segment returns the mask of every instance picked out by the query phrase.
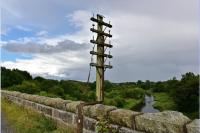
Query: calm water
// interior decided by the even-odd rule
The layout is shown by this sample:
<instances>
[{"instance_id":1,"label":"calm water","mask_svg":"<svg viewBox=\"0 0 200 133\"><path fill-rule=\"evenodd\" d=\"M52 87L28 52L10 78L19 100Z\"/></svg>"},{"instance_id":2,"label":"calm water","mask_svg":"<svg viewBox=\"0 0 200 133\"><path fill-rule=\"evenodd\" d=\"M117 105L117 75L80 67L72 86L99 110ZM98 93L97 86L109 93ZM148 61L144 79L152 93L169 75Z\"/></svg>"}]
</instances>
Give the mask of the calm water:
<instances>
[{"instance_id":1,"label":"calm water","mask_svg":"<svg viewBox=\"0 0 200 133\"><path fill-rule=\"evenodd\" d=\"M153 107L154 101L154 97L152 96L145 95L145 105L141 108L141 112L148 113L146 112L150 113L161 112Z\"/></svg>"}]
</instances>

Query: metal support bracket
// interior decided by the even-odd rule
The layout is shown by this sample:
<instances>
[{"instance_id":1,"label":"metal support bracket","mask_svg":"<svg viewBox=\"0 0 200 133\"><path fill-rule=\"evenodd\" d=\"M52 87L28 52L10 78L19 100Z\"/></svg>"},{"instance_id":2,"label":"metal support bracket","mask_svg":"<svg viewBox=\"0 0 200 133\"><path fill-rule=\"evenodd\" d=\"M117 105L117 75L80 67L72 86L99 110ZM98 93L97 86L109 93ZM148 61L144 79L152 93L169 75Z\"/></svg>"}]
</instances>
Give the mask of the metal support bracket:
<instances>
[{"instance_id":1,"label":"metal support bracket","mask_svg":"<svg viewBox=\"0 0 200 133\"><path fill-rule=\"evenodd\" d=\"M103 101L98 102L97 100L97 102L83 103L82 103L77 106L77 120L76 118L77 126L77 133L83 133L83 122L84 118L83 113L83 107L89 105L101 104L102 102Z\"/></svg>"}]
</instances>

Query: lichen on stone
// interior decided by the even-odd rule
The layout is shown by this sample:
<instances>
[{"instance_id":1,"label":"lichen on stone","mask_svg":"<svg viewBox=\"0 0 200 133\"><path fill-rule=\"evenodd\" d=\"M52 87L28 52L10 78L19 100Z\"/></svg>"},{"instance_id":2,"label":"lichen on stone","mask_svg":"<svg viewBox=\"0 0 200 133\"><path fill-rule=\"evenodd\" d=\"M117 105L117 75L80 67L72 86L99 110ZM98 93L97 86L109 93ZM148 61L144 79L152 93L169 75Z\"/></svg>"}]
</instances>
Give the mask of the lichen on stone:
<instances>
[{"instance_id":1,"label":"lichen on stone","mask_svg":"<svg viewBox=\"0 0 200 133\"><path fill-rule=\"evenodd\" d=\"M112 111L113 110L117 109L117 108L113 106L109 106L101 104L94 104L96 105L92 105L84 106L83 109L84 115L88 116L89 117L97 119L105 116L108 116L108 112Z\"/></svg>"},{"instance_id":2,"label":"lichen on stone","mask_svg":"<svg viewBox=\"0 0 200 133\"><path fill-rule=\"evenodd\" d=\"M183 127L185 126L183 125L187 123L191 120L189 118L185 116L181 113L176 111L162 111L164 112L154 113L146 113L142 115L137 116L135 117L136 125L136 129L138 130L145 131L151 133L183 133L184 131Z\"/></svg>"},{"instance_id":3,"label":"lichen on stone","mask_svg":"<svg viewBox=\"0 0 200 133\"><path fill-rule=\"evenodd\" d=\"M117 124L121 126L129 127L130 128L134 128L134 116L142 113L131 111L132 110L120 109L116 109L118 110L114 110L109 113L109 119L110 119L112 123Z\"/></svg>"},{"instance_id":4,"label":"lichen on stone","mask_svg":"<svg viewBox=\"0 0 200 133\"><path fill-rule=\"evenodd\" d=\"M186 125L187 131L187 133L200 133L200 119L196 119L194 120L190 123Z\"/></svg>"}]
</instances>

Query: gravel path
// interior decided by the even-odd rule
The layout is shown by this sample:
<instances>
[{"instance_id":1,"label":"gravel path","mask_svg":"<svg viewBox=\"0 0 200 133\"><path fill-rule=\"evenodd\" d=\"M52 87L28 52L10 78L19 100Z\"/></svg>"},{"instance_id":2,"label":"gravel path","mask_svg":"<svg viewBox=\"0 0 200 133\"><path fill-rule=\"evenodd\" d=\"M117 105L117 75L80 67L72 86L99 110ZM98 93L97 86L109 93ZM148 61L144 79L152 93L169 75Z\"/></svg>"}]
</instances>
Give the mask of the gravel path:
<instances>
[{"instance_id":1,"label":"gravel path","mask_svg":"<svg viewBox=\"0 0 200 133\"><path fill-rule=\"evenodd\" d=\"M12 129L10 127L7 121L3 112L1 110L1 133L14 133Z\"/></svg>"}]
</instances>

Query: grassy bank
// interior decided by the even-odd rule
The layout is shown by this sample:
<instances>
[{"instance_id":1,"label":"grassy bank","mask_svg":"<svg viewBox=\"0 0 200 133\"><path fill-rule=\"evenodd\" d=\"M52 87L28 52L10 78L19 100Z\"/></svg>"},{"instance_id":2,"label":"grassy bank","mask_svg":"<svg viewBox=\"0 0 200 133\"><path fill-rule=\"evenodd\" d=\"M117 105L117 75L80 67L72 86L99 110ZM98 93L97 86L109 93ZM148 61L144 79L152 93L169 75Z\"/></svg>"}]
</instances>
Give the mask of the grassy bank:
<instances>
[{"instance_id":1,"label":"grassy bank","mask_svg":"<svg viewBox=\"0 0 200 133\"><path fill-rule=\"evenodd\" d=\"M153 93L153 95L155 98L155 104L153 106L161 111L166 110L172 110L181 112L178 109L178 108L173 98L167 93L161 92L163 93ZM197 111L193 111L195 112L182 112L183 114L187 116L191 119L195 119L199 117L199 112Z\"/></svg>"},{"instance_id":2,"label":"grassy bank","mask_svg":"<svg viewBox=\"0 0 200 133\"><path fill-rule=\"evenodd\" d=\"M176 104L175 103L172 97L168 95L170 94L166 93L153 93L153 95L155 98L155 104L153 106L161 111L166 110L177 110Z\"/></svg>"},{"instance_id":3,"label":"grassy bank","mask_svg":"<svg viewBox=\"0 0 200 133\"><path fill-rule=\"evenodd\" d=\"M5 100L2 100L2 110L6 116L5 116L13 129L15 129L17 133L72 133L76 132L71 129L64 129L60 127L57 126L55 122L51 119L47 118L44 116L36 112L31 110L25 109L16 105Z\"/></svg>"}]
</instances>

